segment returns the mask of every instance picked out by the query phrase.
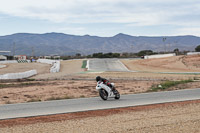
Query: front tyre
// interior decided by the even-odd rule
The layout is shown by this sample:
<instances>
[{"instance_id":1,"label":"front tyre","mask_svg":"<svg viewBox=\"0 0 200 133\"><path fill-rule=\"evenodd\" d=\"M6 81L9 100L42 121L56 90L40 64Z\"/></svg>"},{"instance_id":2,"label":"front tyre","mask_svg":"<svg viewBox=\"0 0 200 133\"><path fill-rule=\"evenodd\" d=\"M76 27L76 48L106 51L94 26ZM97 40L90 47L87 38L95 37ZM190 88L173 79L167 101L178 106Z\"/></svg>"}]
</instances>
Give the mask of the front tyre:
<instances>
[{"instance_id":1,"label":"front tyre","mask_svg":"<svg viewBox=\"0 0 200 133\"><path fill-rule=\"evenodd\" d=\"M115 93L115 99L120 99L120 94L116 89L114 93Z\"/></svg>"},{"instance_id":2,"label":"front tyre","mask_svg":"<svg viewBox=\"0 0 200 133\"><path fill-rule=\"evenodd\" d=\"M99 92L100 97L104 100L107 100L108 99L108 95L107 91L103 90L105 89L100 89Z\"/></svg>"}]
</instances>

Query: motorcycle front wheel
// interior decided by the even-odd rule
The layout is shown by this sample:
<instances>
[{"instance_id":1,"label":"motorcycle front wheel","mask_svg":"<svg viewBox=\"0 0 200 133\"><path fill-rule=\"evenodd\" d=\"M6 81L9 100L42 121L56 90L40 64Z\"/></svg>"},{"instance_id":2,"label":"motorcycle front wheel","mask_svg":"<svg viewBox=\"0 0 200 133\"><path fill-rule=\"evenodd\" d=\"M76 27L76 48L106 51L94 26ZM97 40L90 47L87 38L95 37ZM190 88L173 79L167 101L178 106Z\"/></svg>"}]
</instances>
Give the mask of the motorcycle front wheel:
<instances>
[{"instance_id":1,"label":"motorcycle front wheel","mask_svg":"<svg viewBox=\"0 0 200 133\"><path fill-rule=\"evenodd\" d=\"M120 99L120 94L116 89L115 92L115 99Z\"/></svg>"},{"instance_id":2,"label":"motorcycle front wheel","mask_svg":"<svg viewBox=\"0 0 200 133\"><path fill-rule=\"evenodd\" d=\"M106 90L102 89L100 89L99 92L100 97L104 100L107 100L108 98L108 94Z\"/></svg>"}]
</instances>

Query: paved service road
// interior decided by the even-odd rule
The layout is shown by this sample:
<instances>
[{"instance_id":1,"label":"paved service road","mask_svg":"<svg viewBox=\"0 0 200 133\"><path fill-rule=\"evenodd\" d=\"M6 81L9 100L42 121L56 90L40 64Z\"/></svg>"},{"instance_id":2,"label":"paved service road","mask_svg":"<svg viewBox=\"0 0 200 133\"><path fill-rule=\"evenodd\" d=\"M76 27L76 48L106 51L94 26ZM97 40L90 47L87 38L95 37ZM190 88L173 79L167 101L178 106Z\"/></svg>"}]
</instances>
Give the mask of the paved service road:
<instances>
[{"instance_id":1,"label":"paved service road","mask_svg":"<svg viewBox=\"0 0 200 133\"><path fill-rule=\"evenodd\" d=\"M89 64L89 69L87 70L96 71L129 71L122 62L121 62L117 59L91 59L90 61L89 59L89 63L88 66Z\"/></svg>"},{"instance_id":2,"label":"paved service road","mask_svg":"<svg viewBox=\"0 0 200 133\"><path fill-rule=\"evenodd\" d=\"M84 111L103 109L106 109L122 107L134 106L145 105L161 103L171 102L182 101L191 100L195 100L200 99L200 88L196 89L180 90L175 91L147 93L139 94L123 95L122 94L121 99L118 100L110 99L106 101L101 100L100 97L90 98L71 99L65 100L50 101L44 102L27 103L15 104L1 105L0 108L0 119L5 119L23 117L46 115L64 113L66 113Z\"/></svg>"}]
</instances>

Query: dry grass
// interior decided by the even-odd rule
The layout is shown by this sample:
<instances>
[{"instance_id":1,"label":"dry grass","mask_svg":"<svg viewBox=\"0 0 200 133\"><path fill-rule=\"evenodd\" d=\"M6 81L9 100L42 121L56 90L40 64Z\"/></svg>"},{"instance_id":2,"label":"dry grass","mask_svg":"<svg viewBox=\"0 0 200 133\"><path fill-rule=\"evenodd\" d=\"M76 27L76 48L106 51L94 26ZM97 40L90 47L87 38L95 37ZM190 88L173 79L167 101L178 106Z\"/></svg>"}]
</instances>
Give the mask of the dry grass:
<instances>
[{"instance_id":1,"label":"dry grass","mask_svg":"<svg viewBox=\"0 0 200 133\"><path fill-rule=\"evenodd\" d=\"M41 101L54 100L74 98L87 97L91 97L98 96L98 93L95 88L96 86L96 81L94 80L56 80L52 81L43 81L21 82L14 82L10 84L6 83L0 83L1 88L0 89L0 104L6 104L8 101L12 103L17 103L30 102ZM154 84L158 84L161 82L159 81L148 81L120 80L112 80L110 81L115 82L116 87L122 95L123 94L138 93L145 92Z\"/></svg>"}]
</instances>

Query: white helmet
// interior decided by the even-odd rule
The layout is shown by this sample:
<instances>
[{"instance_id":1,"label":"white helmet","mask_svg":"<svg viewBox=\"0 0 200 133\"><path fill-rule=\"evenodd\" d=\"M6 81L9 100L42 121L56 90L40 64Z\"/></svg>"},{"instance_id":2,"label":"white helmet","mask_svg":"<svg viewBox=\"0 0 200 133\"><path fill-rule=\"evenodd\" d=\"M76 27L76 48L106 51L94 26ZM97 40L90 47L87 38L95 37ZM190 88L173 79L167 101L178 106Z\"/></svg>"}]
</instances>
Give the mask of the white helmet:
<instances>
[{"instance_id":1,"label":"white helmet","mask_svg":"<svg viewBox=\"0 0 200 133\"><path fill-rule=\"evenodd\" d=\"M110 84L114 87L115 86L114 83L112 83Z\"/></svg>"}]
</instances>

